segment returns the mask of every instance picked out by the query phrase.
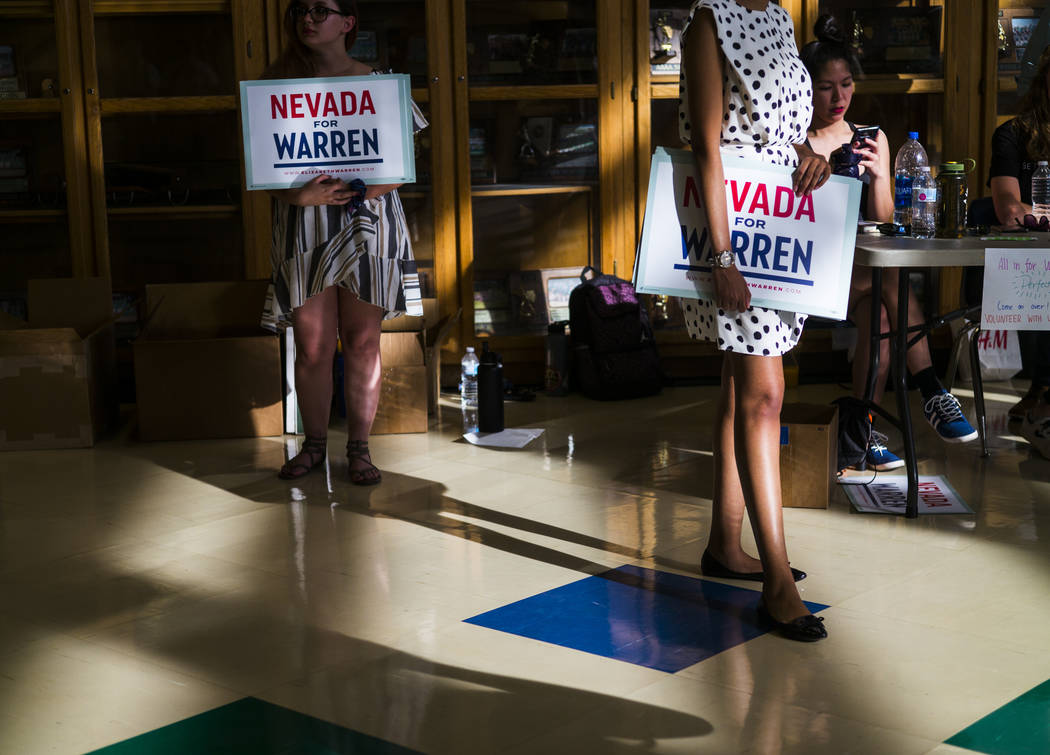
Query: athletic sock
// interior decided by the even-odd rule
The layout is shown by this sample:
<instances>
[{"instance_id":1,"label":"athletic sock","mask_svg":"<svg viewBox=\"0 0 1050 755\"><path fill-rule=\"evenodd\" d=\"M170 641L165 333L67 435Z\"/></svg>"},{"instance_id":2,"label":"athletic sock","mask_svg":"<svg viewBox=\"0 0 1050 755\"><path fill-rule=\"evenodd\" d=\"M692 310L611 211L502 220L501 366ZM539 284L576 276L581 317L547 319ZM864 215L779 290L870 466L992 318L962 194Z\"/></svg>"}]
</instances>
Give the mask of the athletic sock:
<instances>
[{"instance_id":1,"label":"athletic sock","mask_svg":"<svg viewBox=\"0 0 1050 755\"><path fill-rule=\"evenodd\" d=\"M945 390L939 380L933 367L930 366L914 374L913 379L918 386L923 396L924 400L928 400L934 396L946 391Z\"/></svg>"}]
</instances>

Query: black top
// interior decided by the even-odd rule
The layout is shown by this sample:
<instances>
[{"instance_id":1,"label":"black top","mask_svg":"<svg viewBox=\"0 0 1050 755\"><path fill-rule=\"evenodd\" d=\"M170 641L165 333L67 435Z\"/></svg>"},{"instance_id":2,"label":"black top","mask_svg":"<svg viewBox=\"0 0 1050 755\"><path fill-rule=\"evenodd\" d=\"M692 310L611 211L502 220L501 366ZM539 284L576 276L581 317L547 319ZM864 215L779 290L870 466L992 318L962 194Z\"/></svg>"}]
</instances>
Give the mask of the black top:
<instances>
[{"instance_id":1,"label":"black top","mask_svg":"<svg viewBox=\"0 0 1050 755\"><path fill-rule=\"evenodd\" d=\"M860 219L866 220L867 207L871 177L865 171L857 180L861 181L862 185L859 212ZM855 136L858 127L852 122L846 121L852 132ZM804 143L806 147L811 147L808 136Z\"/></svg>"},{"instance_id":2,"label":"black top","mask_svg":"<svg viewBox=\"0 0 1050 755\"><path fill-rule=\"evenodd\" d=\"M1031 179L1037 163L1027 151L1027 135L1015 117L1000 126L994 132L992 142L992 154L988 186L990 186L990 178L1003 176L1018 178L1020 186L1020 198L1022 203L1031 205Z\"/></svg>"}]
</instances>

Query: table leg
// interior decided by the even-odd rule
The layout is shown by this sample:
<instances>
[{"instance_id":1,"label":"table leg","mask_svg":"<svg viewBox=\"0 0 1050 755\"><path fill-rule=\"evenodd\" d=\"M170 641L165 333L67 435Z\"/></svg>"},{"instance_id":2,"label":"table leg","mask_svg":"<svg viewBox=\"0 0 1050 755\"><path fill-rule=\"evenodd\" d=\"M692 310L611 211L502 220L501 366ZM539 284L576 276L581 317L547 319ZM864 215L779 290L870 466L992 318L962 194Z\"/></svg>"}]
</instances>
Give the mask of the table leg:
<instances>
[{"instance_id":1,"label":"table leg","mask_svg":"<svg viewBox=\"0 0 1050 755\"><path fill-rule=\"evenodd\" d=\"M894 370L895 388L900 426L903 438L907 476L907 492L905 517L910 518L918 518L917 502L918 494L917 466L915 446L907 388L908 311L910 288L908 268L900 268L898 283L898 302L897 325L893 334Z\"/></svg>"},{"instance_id":2,"label":"table leg","mask_svg":"<svg viewBox=\"0 0 1050 755\"><path fill-rule=\"evenodd\" d=\"M983 379L980 368L979 350L980 328L978 328L971 334L970 345L970 353L972 382L975 404L976 417L982 448L982 458L986 458L990 455L988 450L986 428L986 420L983 387Z\"/></svg>"},{"instance_id":3,"label":"table leg","mask_svg":"<svg viewBox=\"0 0 1050 755\"><path fill-rule=\"evenodd\" d=\"M869 346L869 369L867 377L867 383L864 397L867 402L873 402L878 373L881 339L882 283L881 268L874 266L871 270L870 319L869 331L870 335Z\"/></svg>"}]
</instances>

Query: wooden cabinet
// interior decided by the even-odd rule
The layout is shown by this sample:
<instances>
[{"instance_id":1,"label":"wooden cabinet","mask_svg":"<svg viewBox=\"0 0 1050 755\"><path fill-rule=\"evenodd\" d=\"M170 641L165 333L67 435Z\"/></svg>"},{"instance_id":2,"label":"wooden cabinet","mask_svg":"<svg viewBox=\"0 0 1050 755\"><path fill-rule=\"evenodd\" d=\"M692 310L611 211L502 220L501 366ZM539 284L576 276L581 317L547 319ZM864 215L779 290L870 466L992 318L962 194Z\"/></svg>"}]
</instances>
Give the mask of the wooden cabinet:
<instances>
[{"instance_id":1,"label":"wooden cabinet","mask_svg":"<svg viewBox=\"0 0 1050 755\"><path fill-rule=\"evenodd\" d=\"M488 338L507 362L533 365L528 379L538 378L548 321L565 315L563 298L574 272L587 264L630 278L644 210L650 157L656 145L677 146L678 76L655 27L672 27L692 3L680 0L359 0L360 32L354 55L378 68L411 74L414 98L432 123L417 139L417 182L401 189L425 293L438 298L443 316L462 310L461 324L446 346L442 358L454 365L465 346ZM0 20L13 43L27 99L0 99L0 150L20 147L29 156L29 191L17 199L0 192L0 292L22 288L29 276L110 275L116 290L133 290L144 283L269 276L270 206L265 192L245 192L235 85L258 76L280 51L284 0L10 0L0 4ZM916 128L933 161L973 157L982 168L971 177L971 197L982 194L990 139L1009 77L996 76L996 0L937 1L784 0L804 44L820 12L834 12L868 48L869 73L858 85L851 117L883 126L894 150ZM909 46L889 38L882 27L895 18L919 22L932 35ZM676 327L672 302L655 301L657 318L669 326L662 337L684 353L695 348Z\"/></svg>"}]
</instances>

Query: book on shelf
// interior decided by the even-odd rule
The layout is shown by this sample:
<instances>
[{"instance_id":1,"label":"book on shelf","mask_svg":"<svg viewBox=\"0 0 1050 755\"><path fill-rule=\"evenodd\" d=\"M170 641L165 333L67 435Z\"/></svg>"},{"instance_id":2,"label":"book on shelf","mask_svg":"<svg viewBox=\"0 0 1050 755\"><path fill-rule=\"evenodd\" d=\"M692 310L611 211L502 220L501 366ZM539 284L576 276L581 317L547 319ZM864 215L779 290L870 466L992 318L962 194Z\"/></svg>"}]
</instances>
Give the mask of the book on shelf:
<instances>
[{"instance_id":1,"label":"book on shelf","mask_svg":"<svg viewBox=\"0 0 1050 755\"><path fill-rule=\"evenodd\" d=\"M6 194L19 193L27 193L29 189L28 182L28 178L22 177L0 177L0 193Z\"/></svg>"},{"instance_id":2,"label":"book on shelf","mask_svg":"<svg viewBox=\"0 0 1050 755\"><path fill-rule=\"evenodd\" d=\"M0 44L0 79L15 78L18 73L16 62L14 46L9 44Z\"/></svg>"}]
</instances>

